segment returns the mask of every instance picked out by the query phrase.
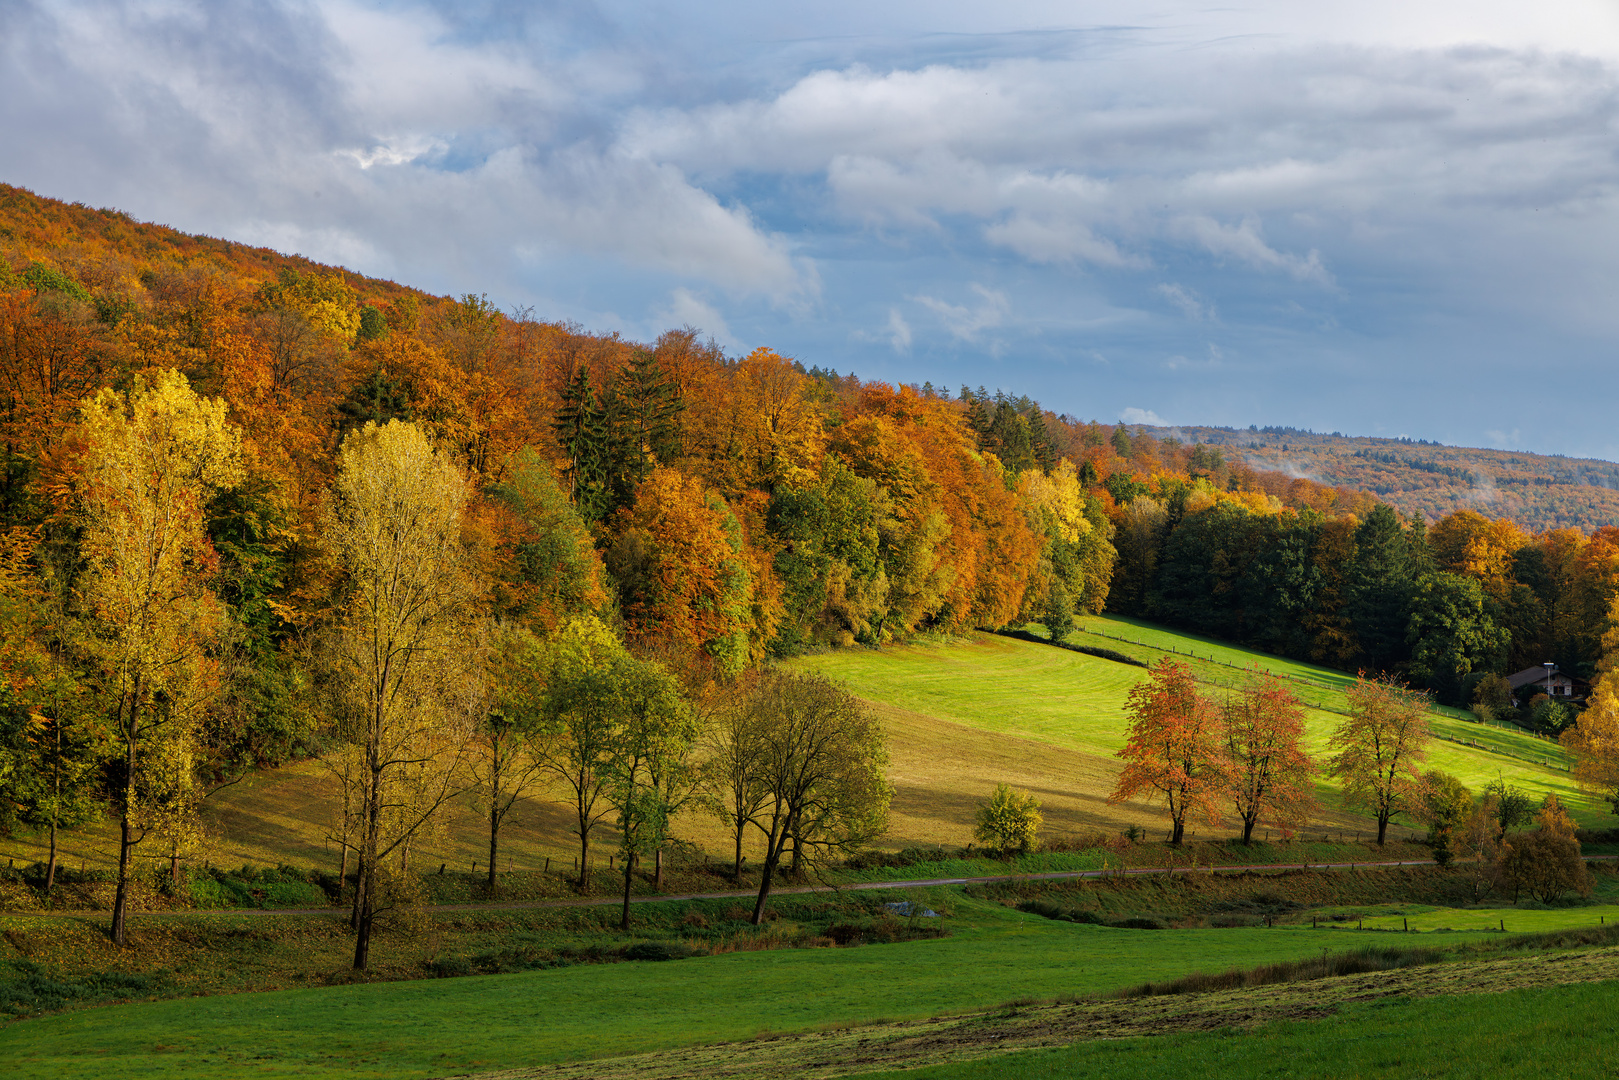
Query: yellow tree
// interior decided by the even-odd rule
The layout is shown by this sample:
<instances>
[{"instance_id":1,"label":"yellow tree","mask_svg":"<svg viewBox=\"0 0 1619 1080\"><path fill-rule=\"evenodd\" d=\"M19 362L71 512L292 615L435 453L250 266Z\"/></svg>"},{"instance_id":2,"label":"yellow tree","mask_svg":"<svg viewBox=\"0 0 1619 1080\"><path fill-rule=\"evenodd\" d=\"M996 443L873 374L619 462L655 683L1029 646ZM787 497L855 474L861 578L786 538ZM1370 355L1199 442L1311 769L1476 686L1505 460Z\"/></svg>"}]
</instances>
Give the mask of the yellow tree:
<instances>
[{"instance_id":1,"label":"yellow tree","mask_svg":"<svg viewBox=\"0 0 1619 1080\"><path fill-rule=\"evenodd\" d=\"M1386 679L1368 679L1363 676L1346 691L1350 712L1331 737L1329 747L1336 752L1329 762L1330 771L1343 785L1346 803L1360 806L1372 812L1378 824L1377 845L1384 845L1389 821L1397 814L1421 810L1424 787L1419 770L1430 735L1426 717L1429 701L1426 693L1410 690Z\"/></svg>"},{"instance_id":2,"label":"yellow tree","mask_svg":"<svg viewBox=\"0 0 1619 1080\"><path fill-rule=\"evenodd\" d=\"M215 678L207 647L223 625L224 609L206 585L218 563L205 531L204 504L214 492L241 479L240 436L225 420L224 402L197 397L179 372L158 371L149 384L139 376L127 395L105 390L83 404L80 425L84 451L74 493L85 567L80 589L86 617L86 642L101 671L114 737L121 749L113 802L120 819L118 882L112 924L113 941L124 942L132 851L189 790L191 753L198 713Z\"/></svg>"},{"instance_id":3,"label":"yellow tree","mask_svg":"<svg viewBox=\"0 0 1619 1080\"><path fill-rule=\"evenodd\" d=\"M333 698L337 757L352 759L334 771L353 778L354 836L358 872L353 919L356 932L354 968L365 969L377 911L393 903L388 886L403 878L384 862L396 851L403 857L411 840L459 790L473 719L481 707L480 660L472 608L475 593L460 529L467 488L457 467L413 424L392 421L381 427L371 423L348 436L339 451L333 504L326 525L328 548L348 573L338 598L336 620L324 651Z\"/></svg>"},{"instance_id":4,"label":"yellow tree","mask_svg":"<svg viewBox=\"0 0 1619 1080\"><path fill-rule=\"evenodd\" d=\"M1573 776L1582 789L1601 798L1609 804L1615 814L1619 814L1619 670L1619 627L1608 632L1602 640L1606 652L1601 662L1603 673L1598 679L1586 709L1561 736L1562 745L1575 756ZM1619 599L1615 599L1609 610L1610 622L1619 616Z\"/></svg>"}]
</instances>

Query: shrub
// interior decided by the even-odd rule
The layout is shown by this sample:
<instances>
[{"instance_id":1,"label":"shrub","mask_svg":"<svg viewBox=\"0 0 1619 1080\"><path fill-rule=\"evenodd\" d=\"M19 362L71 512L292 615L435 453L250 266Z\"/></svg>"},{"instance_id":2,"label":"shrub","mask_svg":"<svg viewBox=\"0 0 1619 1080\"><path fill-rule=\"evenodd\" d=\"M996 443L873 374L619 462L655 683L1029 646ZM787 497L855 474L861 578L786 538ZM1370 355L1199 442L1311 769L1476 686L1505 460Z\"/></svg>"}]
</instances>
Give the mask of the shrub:
<instances>
[{"instance_id":1,"label":"shrub","mask_svg":"<svg viewBox=\"0 0 1619 1080\"><path fill-rule=\"evenodd\" d=\"M1043 819L1039 812L1039 802L1031 795L1019 795L1004 782L998 784L988 800L978 808L974 837L976 841L1004 854L1026 852L1033 847L1038 828Z\"/></svg>"},{"instance_id":2,"label":"shrub","mask_svg":"<svg viewBox=\"0 0 1619 1080\"><path fill-rule=\"evenodd\" d=\"M623 950L623 955L626 960L639 961L663 961L683 959L693 956L695 951L692 947L682 942L640 942L629 946Z\"/></svg>"}]
</instances>

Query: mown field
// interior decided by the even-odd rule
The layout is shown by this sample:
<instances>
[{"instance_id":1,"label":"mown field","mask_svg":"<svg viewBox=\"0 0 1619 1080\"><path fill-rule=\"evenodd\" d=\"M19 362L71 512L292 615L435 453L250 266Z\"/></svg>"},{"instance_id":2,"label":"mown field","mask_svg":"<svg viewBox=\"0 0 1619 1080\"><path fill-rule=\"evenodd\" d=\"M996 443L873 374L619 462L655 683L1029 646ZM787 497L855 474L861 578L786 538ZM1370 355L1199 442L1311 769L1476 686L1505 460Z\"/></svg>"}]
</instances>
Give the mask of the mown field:
<instances>
[{"instance_id":1,"label":"mown field","mask_svg":"<svg viewBox=\"0 0 1619 1080\"><path fill-rule=\"evenodd\" d=\"M913 897L941 912L951 937L859 947L740 952L669 962L590 964L516 974L185 998L61 1013L0 1028L0 1050L10 1075L21 1077L273 1076L422 1077L622 1055L782 1032L972 1011L1015 999L1044 999L1105 993L1145 980L1319 955L1324 935L1299 927L1150 931L1079 925L1024 914L994 902L940 890ZM1481 935L1445 935L1450 942L1489 939Z\"/></svg>"}]
</instances>

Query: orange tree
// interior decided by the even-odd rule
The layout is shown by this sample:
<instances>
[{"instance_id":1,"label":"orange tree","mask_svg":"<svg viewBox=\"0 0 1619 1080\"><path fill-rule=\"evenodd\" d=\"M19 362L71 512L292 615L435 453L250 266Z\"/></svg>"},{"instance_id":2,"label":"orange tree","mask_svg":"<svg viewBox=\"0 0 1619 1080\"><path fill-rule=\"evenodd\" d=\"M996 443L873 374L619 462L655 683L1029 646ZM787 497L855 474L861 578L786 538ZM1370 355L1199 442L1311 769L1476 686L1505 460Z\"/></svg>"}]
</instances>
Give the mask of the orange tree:
<instances>
[{"instance_id":1,"label":"orange tree","mask_svg":"<svg viewBox=\"0 0 1619 1080\"><path fill-rule=\"evenodd\" d=\"M1108 801L1118 804L1146 791L1150 798L1163 798L1172 824L1172 844L1182 844L1187 817L1195 809L1214 825L1219 819L1217 801L1225 787L1225 764L1217 712L1198 692L1190 666L1165 657L1128 695L1126 711L1130 718L1128 742L1117 754L1126 764Z\"/></svg>"},{"instance_id":2,"label":"orange tree","mask_svg":"<svg viewBox=\"0 0 1619 1080\"><path fill-rule=\"evenodd\" d=\"M1330 759L1330 771L1343 785L1346 803L1367 809L1377 818L1379 847L1384 844L1390 819L1401 813L1421 810L1424 787L1418 768L1430 736L1426 717L1429 701L1427 694L1405 688L1386 677L1371 679L1362 676L1346 692L1350 713L1333 733L1328 746L1337 753Z\"/></svg>"},{"instance_id":3,"label":"orange tree","mask_svg":"<svg viewBox=\"0 0 1619 1080\"><path fill-rule=\"evenodd\" d=\"M1243 842L1250 842L1255 827L1262 819L1288 836L1315 805L1312 781L1316 766L1300 747L1304 731L1302 708L1291 690L1272 677L1253 681L1225 701L1221 717L1225 753L1228 763L1228 795L1243 826Z\"/></svg>"}]
</instances>

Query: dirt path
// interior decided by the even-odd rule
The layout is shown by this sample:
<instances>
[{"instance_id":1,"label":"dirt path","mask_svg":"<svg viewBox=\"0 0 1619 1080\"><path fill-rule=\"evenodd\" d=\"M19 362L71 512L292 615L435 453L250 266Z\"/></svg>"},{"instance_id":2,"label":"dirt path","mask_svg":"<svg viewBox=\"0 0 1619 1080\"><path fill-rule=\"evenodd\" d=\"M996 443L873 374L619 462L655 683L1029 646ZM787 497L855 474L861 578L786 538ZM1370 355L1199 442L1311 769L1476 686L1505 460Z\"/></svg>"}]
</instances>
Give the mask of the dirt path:
<instances>
[{"instance_id":1,"label":"dirt path","mask_svg":"<svg viewBox=\"0 0 1619 1080\"><path fill-rule=\"evenodd\" d=\"M762 1037L755 1040L476 1075L476 1080L678 1080L701 1077L728 1080L820 1080L852 1074L965 1060L1092 1039L1133 1037L1326 1017L1345 1004L1393 996L1488 993L1530 987L1619 979L1619 947L1475 962L1459 962L1247 989L1135 999L1097 999L1066 1004L1011 1007L969 1015L867 1025L840 1030Z\"/></svg>"},{"instance_id":2,"label":"dirt path","mask_svg":"<svg viewBox=\"0 0 1619 1080\"><path fill-rule=\"evenodd\" d=\"M1395 861L1259 864L1166 868L1138 868L961 877L773 888L770 896L869 891L1007 882L1251 872L1255 871L1320 870L1433 866L1433 860ZM461 904L429 905L422 910L434 913L446 913L620 905L623 901L620 896ZM194 915L309 916L336 914L343 909L325 908L265 909L240 908L222 909L172 909L138 913L145 915L176 914ZM711 892L661 894L632 896L631 904L723 899L754 899L757 890L732 890ZM84 917L105 913L95 910L55 911L0 911L0 916L53 917ZM1619 856L1588 856L1586 861L1619 861Z\"/></svg>"},{"instance_id":3,"label":"dirt path","mask_svg":"<svg viewBox=\"0 0 1619 1080\"><path fill-rule=\"evenodd\" d=\"M941 878L772 888L771 896L931 887L1005 882L1249 872L1268 870L1386 868L1433 865L1433 860L1408 860L1404 861L1233 865L1171 868L1136 868ZM441 913L621 905L622 895L549 900L430 905L422 910ZM168 909L138 913L145 915L170 914L275 916L332 914L343 909L325 908L267 909L241 908L215 909ZM691 893L676 893L632 896L632 904L719 899L754 899L757 889ZM93 908L55 911L0 911L0 916L55 917L82 917L104 913ZM1592 857L1614 859L1619 856Z\"/></svg>"}]
</instances>

